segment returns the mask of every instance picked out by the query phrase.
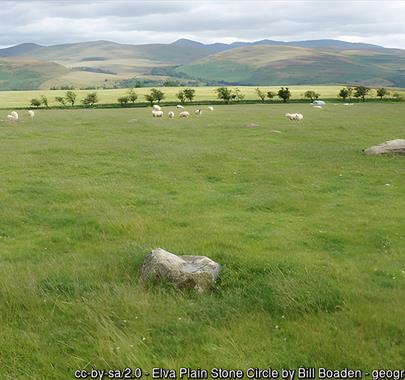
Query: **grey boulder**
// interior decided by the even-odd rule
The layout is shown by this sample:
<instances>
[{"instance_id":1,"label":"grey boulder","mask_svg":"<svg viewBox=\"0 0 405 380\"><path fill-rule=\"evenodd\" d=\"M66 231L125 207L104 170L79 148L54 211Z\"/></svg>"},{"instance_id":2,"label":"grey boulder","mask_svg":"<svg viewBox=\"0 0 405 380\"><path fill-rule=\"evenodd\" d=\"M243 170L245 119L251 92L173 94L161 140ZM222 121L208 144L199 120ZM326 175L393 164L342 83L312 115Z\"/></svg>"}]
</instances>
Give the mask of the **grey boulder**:
<instances>
[{"instance_id":1,"label":"grey boulder","mask_svg":"<svg viewBox=\"0 0 405 380\"><path fill-rule=\"evenodd\" d=\"M370 148L364 150L364 152L368 155L377 155L392 154L405 155L405 139L397 139L393 140L390 140L378 145L370 147Z\"/></svg>"},{"instance_id":2,"label":"grey boulder","mask_svg":"<svg viewBox=\"0 0 405 380\"><path fill-rule=\"evenodd\" d=\"M179 289L193 289L201 293L210 290L213 286L219 274L220 268L219 264L205 256L178 256L160 248L152 250L145 258L144 262L140 270L140 278L145 281L150 281L157 282L161 280L167 281Z\"/></svg>"}]
</instances>

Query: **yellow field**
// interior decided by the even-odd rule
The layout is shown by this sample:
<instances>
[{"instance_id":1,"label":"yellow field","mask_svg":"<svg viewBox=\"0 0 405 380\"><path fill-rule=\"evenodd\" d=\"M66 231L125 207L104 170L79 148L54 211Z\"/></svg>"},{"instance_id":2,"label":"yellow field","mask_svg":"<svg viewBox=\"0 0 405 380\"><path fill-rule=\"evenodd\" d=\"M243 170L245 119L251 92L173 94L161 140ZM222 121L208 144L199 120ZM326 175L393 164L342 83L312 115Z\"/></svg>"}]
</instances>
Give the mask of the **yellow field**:
<instances>
[{"instance_id":1,"label":"yellow field","mask_svg":"<svg viewBox=\"0 0 405 380\"><path fill-rule=\"evenodd\" d=\"M50 106L57 105L55 97L64 95L67 91L59 90L35 90L31 91L0 91L0 108L29 107L32 98L37 98L41 95L46 95ZM292 99L298 99L303 98L304 91L313 90L321 94L320 99L325 98L337 98L338 91L343 87L342 85L320 86L315 85L313 86L288 86L292 94ZM128 89L102 89L96 90L100 104L109 104L117 102L117 98L126 94ZM215 90L216 87L196 87L196 101L207 100L217 100ZM181 88L177 87L162 87L161 89L166 95L165 101L177 101L176 95ZM256 86L238 86L247 100L254 99L258 99L255 90ZM144 95L150 92L150 88L145 87L143 88L136 88L135 91L138 95L138 102L145 102ZM88 93L94 91L90 90L74 90L77 94L77 103ZM265 91L270 91L277 92L280 86L262 86L261 89ZM376 97L374 89L368 97ZM405 94L403 89L398 92ZM232 88L232 86L227 87Z\"/></svg>"}]
</instances>

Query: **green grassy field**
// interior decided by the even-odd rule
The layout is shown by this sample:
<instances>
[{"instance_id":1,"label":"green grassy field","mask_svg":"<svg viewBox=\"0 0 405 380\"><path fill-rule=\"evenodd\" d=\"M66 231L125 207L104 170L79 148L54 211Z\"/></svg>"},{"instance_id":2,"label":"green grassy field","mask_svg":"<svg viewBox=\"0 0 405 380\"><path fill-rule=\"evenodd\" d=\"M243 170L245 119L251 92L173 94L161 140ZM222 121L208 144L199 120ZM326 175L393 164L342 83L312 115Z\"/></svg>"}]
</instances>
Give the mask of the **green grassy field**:
<instances>
[{"instance_id":1,"label":"green grassy field","mask_svg":"<svg viewBox=\"0 0 405 380\"><path fill-rule=\"evenodd\" d=\"M0 108L15 107L29 107L32 98L38 98L42 95L47 96L50 106L54 106L59 104L55 101L55 97L65 95L66 91L56 90L34 90L32 91L0 91ZM292 99L303 99L305 91L309 90L313 90L320 94L322 98L330 99L338 97L339 90L344 86L340 85L330 86L311 85L307 86L289 86L292 95ZM80 99L90 92L96 91L99 99L99 103L106 104L117 103L117 99L122 96L127 94L128 89L103 89L99 90L74 90L77 94L77 101L80 102ZM217 87L195 87L196 93L195 101L210 100L218 100L215 91ZM179 87L162 87L161 89L166 95L165 101L178 101L176 94L183 88ZM237 86L241 91L247 100L258 99L255 90L256 86ZM144 95L150 93L151 88L136 88L135 91L138 95L138 102L145 102ZM281 87L278 86L260 86L261 90L277 92ZM398 92L405 95L405 90L392 89L391 92ZM375 91L371 91L369 98L376 98ZM230 89L235 87L228 86Z\"/></svg>"},{"instance_id":2,"label":"green grassy field","mask_svg":"<svg viewBox=\"0 0 405 380\"><path fill-rule=\"evenodd\" d=\"M388 368L403 368L405 353L404 297L405 287L405 188L404 157L366 157L361 149L389 139L404 138L405 114L404 104L357 104L351 107L330 105L319 111L306 104L217 106L214 111L184 119L154 119L147 108L108 110L40 110L32 122L23 114L19 124L0 123L0 200L0 379L66 380L73 377L74 369L141 367L149 372L152 366L210 368L216 365L225 368L271 367ZM177 254L206 255L222 264L222 272L215 291L206 295L180 294L166 286L145 286L138 282L138 270L146 253L158 246ZM303 112L305 120L300 124L285 120L284 112ZM253 122L259 127L246 127Z\"/></svg>"}]
</instances>

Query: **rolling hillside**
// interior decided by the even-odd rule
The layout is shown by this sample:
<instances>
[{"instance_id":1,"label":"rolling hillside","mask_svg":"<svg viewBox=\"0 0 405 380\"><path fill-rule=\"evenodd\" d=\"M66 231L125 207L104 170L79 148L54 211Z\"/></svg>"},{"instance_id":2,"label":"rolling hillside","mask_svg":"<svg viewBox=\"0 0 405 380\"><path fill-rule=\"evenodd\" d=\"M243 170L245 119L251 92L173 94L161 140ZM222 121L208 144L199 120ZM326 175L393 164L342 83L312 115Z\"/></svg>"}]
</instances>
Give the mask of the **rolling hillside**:
<instances>
[{"instance_id":1,"label":"rolling hillside","mask_svg":"<svg viewBox=\"0 0 405 380\"><path fill-rule=\"evenodd\" d=\"M183 81L196 80L203 84L229 83L241 85L274 85L343 83L392 86L405 86L405 50L387 49L379 46L332 40L298 41L288 42L268 40L262 40L254 42L242 42L205 44L186 39L182 39L170 44L153 44L137 45L123 44L107 41L100 41L44 46L31 43L26 43L0 50L0 90L47 88L54 86L72 85L76 87L98 86L109 87L119 86L119 82L133 78L162 82L166 78Z\"/></svg>"},{"instance_id":2,"label":"rolling hillside","mask_svg":"<svg viewBox=\"0 0 405 380\"><path fill-rule=\"evenodd\" d=\"M47 61L41 61L36 59L26 58L5 58L0 56L0 90L19 90L36 89L40 87L42 83L53 78L62 76L68 73L70 71L66 67L56 63Z\"/></svg>"},{"instance_id":3,"label":"rolling hillside","mask_svg":"<svg viewBox=\"0 0 405 380\"><path fill-rule=\"evenodd\" d=\"M220 80L237 84L254 85L271 85L344 83L392 86L405 86L405 51L393 49L359 50L337 50L331 49L325 50L286 46L255 45L227 50L204 58L194 63L177 68L176 71L189 76L211 81Z\"/></svg>"}]
</instances>

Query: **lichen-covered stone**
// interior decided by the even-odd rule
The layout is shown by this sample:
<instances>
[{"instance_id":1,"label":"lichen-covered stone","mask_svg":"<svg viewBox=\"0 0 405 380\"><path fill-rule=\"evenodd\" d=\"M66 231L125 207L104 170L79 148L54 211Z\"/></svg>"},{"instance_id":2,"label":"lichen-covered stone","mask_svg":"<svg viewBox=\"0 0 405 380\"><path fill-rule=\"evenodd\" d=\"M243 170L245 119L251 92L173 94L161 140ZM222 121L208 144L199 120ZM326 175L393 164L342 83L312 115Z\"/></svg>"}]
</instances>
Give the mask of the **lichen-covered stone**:
<instances>
[{"instance_id":1,"label":"lichen-covered stone","mask_svg":"<svg viewBox=\"0 0 405 380\"><path fill-rule=\"evenodd\" d=\"M369 148L364 150L364 152L368 155L383 155L388 154L405 155L405 139L394 139L396 140L391 140L375 146L373 146Z\"/></svg>"},{"instance_id":2,"label":"lichen-covered stone","mask_svg":"<svg viewBox=\"0 0 405 380\"><path fill-rule=\"evenodd\" d=\"M194 289L199 292L203 292L211 289L215 283L215 281L219 275L220 265L207 257L203 256L178 256L160 248L157 248L147 255L140 270L140 276L143 281L155 281L164 280L169 282L179 289Z\"/></svg>"}]
</instances>

